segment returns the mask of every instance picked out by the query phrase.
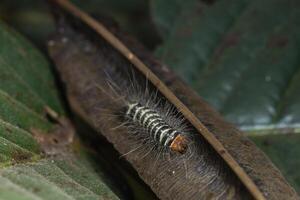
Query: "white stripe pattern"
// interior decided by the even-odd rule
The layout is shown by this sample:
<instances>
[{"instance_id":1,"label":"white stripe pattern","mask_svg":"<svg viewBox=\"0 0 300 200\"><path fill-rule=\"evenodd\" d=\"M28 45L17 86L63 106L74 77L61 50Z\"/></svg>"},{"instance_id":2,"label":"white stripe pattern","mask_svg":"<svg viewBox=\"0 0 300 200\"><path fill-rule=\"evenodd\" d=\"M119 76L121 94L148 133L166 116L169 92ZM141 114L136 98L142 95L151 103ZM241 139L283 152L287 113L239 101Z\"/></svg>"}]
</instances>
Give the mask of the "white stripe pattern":
<instances>
[{"instance_id":1,"label":"white stripe pattern","mask_svg":"<svg viewBox=\"0 0 300 200\"><path fill-rule=\"evenodd\" d=\"M138 124L138 125L143 127L153 140L164 146L169 146L177 135L179 135L179 132L173 128L168 124L165 121L156 110L150 108L142 105L138 103L130 103L132 104L128 104L126 115L129 119Z\"/></svg>"}]
</instances>

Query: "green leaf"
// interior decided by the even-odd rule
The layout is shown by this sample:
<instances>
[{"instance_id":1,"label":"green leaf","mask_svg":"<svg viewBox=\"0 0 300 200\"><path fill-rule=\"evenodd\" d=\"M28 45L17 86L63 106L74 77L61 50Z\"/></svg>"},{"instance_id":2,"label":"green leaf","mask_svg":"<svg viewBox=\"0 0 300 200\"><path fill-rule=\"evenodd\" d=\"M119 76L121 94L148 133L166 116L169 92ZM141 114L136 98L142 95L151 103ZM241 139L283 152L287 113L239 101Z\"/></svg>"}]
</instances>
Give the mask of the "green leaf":
<instances>
[{"instance_id":1,"label":"green leaf","mask_svg":"<svg viewBox=\"0 0 300 200\"><path fill-rule=\"evenodd\" d=\"M151 8L153 20L157 27L157 29L161 36L165 39L169 36L172 29L176 22L176 21L184 10L184 6L186 5L186 1L176 0L166 0L164 1L158 0L154 1L153 0L151 4Z\"/></svg>"},{"instance_id":2,"label":"green leaf","mask_svg":"<svg viewBox=\"0 0 300 200\"><path fill-rule=\"evenodd\" d=\"M300 192L300 175L299 171L300 161L298 158L300 154L300 145L299 147L300 139L300 134L288 134L286 135L277 135L275 138L274 135L260 136L252 136L251 138L265 153L269 155L275 165L280 169L283 174L287 179L294 187L299 194Z\"/></svg>"},{"instance_id":3,"label":"green leaf","mask_svg":"<svg viewBox=\"0 0 300 200\"><path fill-rule=\"evenodd\" d=\"M35 199L93 199L118 199L118 197L111 192L107 185L104 184L102 179L101 174L97 173L91 164L83 157L76 158L72 155L68 155L64 158L44 159L34 163L20 164L1 170L1 175L0 180L1 184L0 191L0 199L20 199L24 198Z\"/></svg>"},{"instance_id":4,"label":"green leaf","mask_svg":"<svg viewBox=\"0 0 300 200\"><path fill-rule=\"evenodd\" d=\"M189 83L206 100L225 116L229 120L249 132L260 134L272 132L281 132L288 128L290 132L300 132L300 95L299 91L300 81L299 43L300 35L299 21L300 15L299 2L294 0L275 0L255 1L245 0L237 1L231 0L227 1L223 0L217 1L211 4L206 4L202 1L190 0L168 7L172 1L153 0L152 5L154 18L157 23L158 29L162 29L165 40L157 50L157 55ZM168 8L169 12L162 12Z\"/></svg>"},{"instance_id":5,"label":"green leaf","mask_svg":"<svg viewBox=\"0 0 300 200\"><path fill-rule=\"evenodd\" d=\"M46 118L43 107L48 106L60 113L63 113L63 109L60 103L49 66L46 60L34 47L18 34L1 22L0 23L0 75L1 79L0 90L0 123L1 149L0 153L3 158L0 166L5 166L11 164L21 162L35 158L39 153L37 144L29 132L33 128L48 132L53 126Z\"/></svg>"},{"instance_id":6,"label":"green leaf","mask_svg":"<svg viewBox=\"0 0 300 200\"><path fill-rule=\"evenodd\" d=\"M1 84L0 86L2 90L23 104L37 112L41 113L43 109L43 106L47 105L59 112L63 111L62 107L57 97L58 95L55 87L52 73L48 63L42 54L35 49L32 45L13 30L9 28L4 24L0 22L0 50ZM20 85L20 88L17 86ZM34 102L30 102L34 100Z\"/></svg>"},{"instance_id":7,"label":"green leaf","mask_svg":"<svg viewBox=\"0 0 300 200\"><path fill-rule=\"evenodd\" d=\"M23 129L17 127L4 121L0 120L0 155L4 158L0 160L0 167L8 166L19 162L26 161L29 159L34 160L34 158L39 157L40 150L39 146L30 133Z\"/></svg>"},{"instance_id":8,"label":"green leaf","mask_svg":"<svg viewBox=\"0 0 300 200\"><path fill-rule=\"evenodd\" d=\"M58 96L52 71L47 60L39 51L20 35L0 21L0 138L0 199L10 200L37 199L119 199L106 183L105 177L101 166L95 166L89 157L92 156L82 148L76 150L82 153L79 155L75 154L71 145L62 149L55 149L58 153L54 156L48 156L43 153L44 145L50 145L45 141L53 135L58 126L47 119L45 111L46 106L62 116L65 112ZM41 136L33 136L31 133L34 128ZM38 143L37 137L40 137L41 144Z\"/></svg>"}]
</instances>

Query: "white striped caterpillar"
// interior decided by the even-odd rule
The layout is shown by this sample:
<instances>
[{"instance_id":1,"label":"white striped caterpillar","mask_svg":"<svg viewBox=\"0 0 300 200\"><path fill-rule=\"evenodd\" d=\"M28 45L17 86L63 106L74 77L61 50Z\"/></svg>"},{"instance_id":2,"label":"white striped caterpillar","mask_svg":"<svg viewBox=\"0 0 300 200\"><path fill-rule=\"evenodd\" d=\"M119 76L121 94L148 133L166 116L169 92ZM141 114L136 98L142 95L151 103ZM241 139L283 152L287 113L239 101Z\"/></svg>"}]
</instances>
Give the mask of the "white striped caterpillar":
<instances>
[{"instance_id":1,"label":"white striped caterpillar","mask_svg":"<svg viewBox=\"0 0 300 200\"><path fill-rule=\"evenodd\" d=\"M161 145L167 147L176 152L183 153L185 152L187 146L187 142L184 136L180 132L169 125L160 115L157 111L148 107L144 106L139 103L135 102L136 103L129 103L127 106L127 110L126 114L127 118L145 128L148 133L152 139Z\"/></svg>"},{"instance_id":2,"label":"white striped caterpillar","mask_svg":"<svg viewBox=\"0 0 300 200\"><path fill-rule=\"evenodd\" d=\"M127 127L132 136L139 141L143 141L152 146L154 145L160 149L168 150L182 154L186 152L191 134L189 133L188 126L184 118L178 110L162 97L154 87L148 83L148 80L138 76L136 72L132 71L130 72L114 71L114 69L105 70L106 78L106 83L110 91L99 88L110 96L111 102L114 102L116 106L113 107L114 113L123 119L123 123L117 127Z\"/></svg>"}]
</instances>

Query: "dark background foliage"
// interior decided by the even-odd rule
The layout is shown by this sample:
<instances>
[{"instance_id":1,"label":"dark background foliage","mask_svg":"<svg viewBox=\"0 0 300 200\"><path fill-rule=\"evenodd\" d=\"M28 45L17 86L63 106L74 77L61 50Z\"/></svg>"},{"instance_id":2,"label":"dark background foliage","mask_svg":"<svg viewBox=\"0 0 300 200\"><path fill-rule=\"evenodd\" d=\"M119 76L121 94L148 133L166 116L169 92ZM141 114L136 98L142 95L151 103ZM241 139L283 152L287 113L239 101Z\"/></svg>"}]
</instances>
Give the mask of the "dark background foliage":
<instances>
[{"instance_id":1,"label":"dark background foliage","mask_svg":"<svg viewBox=\"0 0 300 200\"><path fill-rule=\"evenodd\" d=\"M96 16L108 16L113 18L123 29L137 38L162 61L176 72L207 101L211 104L228 120L240 127L272 160L298 192L300 191L299 155L300 131L300 63L299 59L300 21L300 6L297 0L242 0L238 1L230 0L207 1L191 0L152 0L148 1L132 0L74 0L82 9ZM0 168L0 196L9 199L25 199L40 198L44 199L63 198L67 199L108 197L117 198L115 194L131 193L136 198L147 197L150 192L124 169L118 169L124 180L111 184L122 191L112 190L103 183L105 179L102 172L106 169L95 172L93 166L96 155L76 140L71 146L80 154L68 152L58 158L49 160L43 157L36 141L29 132L33 126L43 134L52 128L53 124L44 119L44 106L48 105L61 114L67 113L59 100L59 96L51 68L51 63L47 57L46 40L55 29L55 25L46 1L26 0L19 1L4 0L0 1L0 79ZM39 186L39 191L34 190ZM106 160L102 160L105 166Z\"/></svg>"}]
</instances>

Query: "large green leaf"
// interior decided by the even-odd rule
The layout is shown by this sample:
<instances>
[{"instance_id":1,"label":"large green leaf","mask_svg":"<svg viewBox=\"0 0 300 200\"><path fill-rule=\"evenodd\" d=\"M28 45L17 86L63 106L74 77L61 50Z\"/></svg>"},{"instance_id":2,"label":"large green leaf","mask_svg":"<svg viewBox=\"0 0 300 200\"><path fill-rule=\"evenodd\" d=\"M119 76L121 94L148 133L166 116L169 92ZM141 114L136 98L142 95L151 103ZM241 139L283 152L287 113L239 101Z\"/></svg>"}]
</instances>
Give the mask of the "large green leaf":
<instances>
[{"instance_id":1,"label":"large green leaf","mask_svg":"<svg viewBox=\"0 0 300 200\"><path fill-rule=\"evenodd\" d=\"M299 1L293 0L261 0L252 1L248 0L234 1L220 0L208 5L201 1L189 0L173 6L172 1L153 0L152 5L154 18L158 25L158 29L162 29L165 40L157 51L157 55L167 64L174 69L189 83L197 90L199 94L217 109L228 119L247 131L266 132L287 128L293 132L300 132L300 94L299 90L300 66L299 58L300 20ZM164 12L167 8L169 12Z\"/></svg>"},{"instance_id":2,"label":"large green leaf","mask_svg":"<svg viewBox=\"0 0 300 200\"><path fill-rule=\"evenodd\" d=\"M95 166L89 158L91 154L85 153L75 154L71 147L75 145L70 144L68 151L64 148L56 150L55 156L49 156L42 153L43 145L41 138L45 140L55 133L57 126L52 122L47 119L45 111L46 106L50 108L61 115L63 115L64 111L59 99L57 91L55 87L53 75L47 61L43 55L33 47L30 43L17 33L0 21L0 199L10 200L33 199L118 199L114 192L110 189L106 183L103 171L101 166ZM39 133L42 143L38 143L36 138L30 133L34 130ZM84 152L81 147L77 152ZM58 140L63 138L61 134Z\"/></svg>"}]
</instances>

